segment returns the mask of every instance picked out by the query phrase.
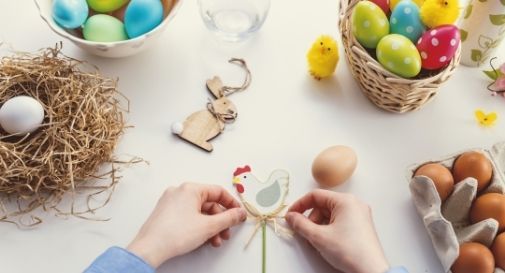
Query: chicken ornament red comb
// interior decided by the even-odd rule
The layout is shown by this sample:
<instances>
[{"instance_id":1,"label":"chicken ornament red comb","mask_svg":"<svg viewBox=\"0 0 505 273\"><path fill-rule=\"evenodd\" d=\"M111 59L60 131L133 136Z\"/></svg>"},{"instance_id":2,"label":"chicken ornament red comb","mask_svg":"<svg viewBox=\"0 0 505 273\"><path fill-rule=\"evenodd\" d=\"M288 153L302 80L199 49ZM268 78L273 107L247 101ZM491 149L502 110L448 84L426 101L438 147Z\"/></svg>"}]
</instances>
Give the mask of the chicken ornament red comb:
<instances>
[{"instance_id":1,"label":"chicken ornament red comb","mask_svg":"<svg viewBox=\"0 0 505 273\"><path fill-rule=\"evenodd\" d=\"M262 272L266 273L266 266L265 243L266 225L270 226L275 230L277 235L291 237L293 232L278 223L279 220L285 218L279 214L286 208L285 200L289 189L289 173L283 170L274 170L266 181L262 181L257 178L251 173L251 169L248 164L243 167L238 167L233 174L233 184L236 188L241 201L251 217L255 220L256 224L254 231L250 238L246 244L246 248L254 237L257 232L261 228L263 235L263 251Z\"/></svg>"},{"instance_id":2,"label":"chicken ornament red comb","mask_svg":"<svg viewBox=\"0 0 505 273\"><path fill-rule=\"evenodd\" d=\"M251 172L251 169L249 165L245 165L243 168L239 167L237 168L233 174L234 176L238 176L242 174L247 172Z\"/></svg>"}]
</instances>

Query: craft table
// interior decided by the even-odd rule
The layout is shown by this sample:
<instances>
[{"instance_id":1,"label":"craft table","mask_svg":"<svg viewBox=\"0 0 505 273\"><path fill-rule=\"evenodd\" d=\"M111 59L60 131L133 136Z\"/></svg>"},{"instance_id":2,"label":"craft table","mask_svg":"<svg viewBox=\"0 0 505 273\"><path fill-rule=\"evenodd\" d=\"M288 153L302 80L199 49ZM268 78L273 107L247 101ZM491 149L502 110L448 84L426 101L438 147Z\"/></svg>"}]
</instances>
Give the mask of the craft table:
<instances>
[{"instance_id":1,"label":"craft table","mask_svg":"<svg viewBox=\"0 0 505 273\"><path fill-rule=\"evenodd\" d=\"M0 272L25 273L81 272L94 258L111 245L126 246L139 229L165 188L189 181L219 184L232 191L231 176L237 166L249 164L258 176L265 177L275 168L287 169L291 175L290 203L317 186L311 176L311 161L325 147L337 144L349 145L355 149L359 159L358 168L348 183L333 190L355 194L371 205L379 235L391 265L405 265L411 272L442 273L442 268L432 248L430 240L412 203L406 177L406 169L409 165L475 147L490 148L494 143L505 140L505 99L491 96L486 90L488 81L478 69L460 67L434 100L420 111L401 115L388 113L378 109L367 100L352 77L340 47L341 59L335 77L317 82L307 74L305 54L312 42L321 34L327 33L337 37L338 0L305 1L274 0L268 17L261 31L253 39L242 45L221 44L210 35L201 20L196 0L185 0L179 12L157 44L139 55L122 59L105 59L89 55L65 40L64 53L96 64L104 74L119 78L120 90L130 99L131 105L127 120L134 128L128 129L117 149L117 155L123 158L134 155L144 158L150 164L137 164L126 169L110 203L95 216L112 219L105 222L88 221L74 218L64 219L41 213L44 223L33 229L23 231L10 224L0 224ZM209 95L204 87L205 80L214 75L221 75L226 83L241 84L244 71L226 62L231 57L246 58L252 71L252 85L248 90L231 96L238 108L239 119L212 142L215 150L208 154L173 136L170 131L171 124L204 107ZM188 255L170 260L157 271L162 273L201 272L218 273L260 272L261 256L261 240L258 236L246 251L242 248L253 230L253 222L232 230L232 239L219 249L206 246ZM7 55L9 48L28 52L53 45L61 40L40 18L33 1L2 1L0 5L0 41L4 42L1 53ZM267 272L324 273L334 272L308 243L298 238L286 241L269 232L267 238ZM495 127L487 129L478 126L474 117L476 108L498 112L499 120ZM505 44L501 50L501 62L505 61Z\"/></svg>"}]
</instances>

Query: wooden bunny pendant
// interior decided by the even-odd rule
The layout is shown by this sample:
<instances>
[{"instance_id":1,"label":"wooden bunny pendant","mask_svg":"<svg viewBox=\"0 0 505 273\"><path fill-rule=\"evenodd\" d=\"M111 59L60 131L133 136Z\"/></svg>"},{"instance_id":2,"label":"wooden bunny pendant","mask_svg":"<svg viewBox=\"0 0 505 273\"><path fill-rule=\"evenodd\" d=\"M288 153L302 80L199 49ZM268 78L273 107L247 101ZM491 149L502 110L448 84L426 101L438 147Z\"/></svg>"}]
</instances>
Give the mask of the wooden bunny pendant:
<instances>
[{"instance_id":1,"label":"wooden bunny pendant","mask_svg":"<svg viewBox=\"0 0 505 273\"><path fill-rule=\"evenodd\" d=\"M172 125L172 132L181 138L209 152L213 151L213 147L209 142L223 131L226 123L230 123L234 122L238 115L237 110L232 101L226 97L235 92L244 90L249 86L251 79L250 72L244 60L234 58L229 61L231 63L237 63L245 69L247 74L244 84L240 87L232 87L224 86L220 78L216 76L214 78L207 80L206 84L207 88L214 97L214 100L210 100L207 104L207 109L196 112L192 114L183 122L177 122Z\"/></svg>"}]
</instances>

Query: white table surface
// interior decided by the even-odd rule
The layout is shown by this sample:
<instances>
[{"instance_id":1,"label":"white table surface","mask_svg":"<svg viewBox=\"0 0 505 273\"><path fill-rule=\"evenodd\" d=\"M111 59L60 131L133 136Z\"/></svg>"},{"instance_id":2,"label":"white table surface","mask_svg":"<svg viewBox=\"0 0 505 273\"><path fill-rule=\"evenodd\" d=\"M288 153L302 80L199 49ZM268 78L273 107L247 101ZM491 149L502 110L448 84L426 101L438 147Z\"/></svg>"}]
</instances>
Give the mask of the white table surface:
<instances>
[{"instance_id":1,"label":"white table surface","mask_svg":"<svg viewBox=\"0 0 505 273\"><path fill-rule=\"evenodd\" d=\"M122 171L123 178L108 206L98 212L98 216L113 218L107 222L94 222L71 218L66 220L43 214L45 223L34 230L20 230L9 224L0 224L0 271L12 273L44 272L80 272L98 255L110 245L126 246L152 209L158 197L166 187L188 181L219 184L231 190L231 174L238 165L250 164L258 176L266 177L273 168L285 168L292 176L289 203L317 186L311 176L311 161L325 147L337 144L349 145L356 150L359 160L358 167L350 182L334 190L356 194L372 206L379 235L391 264L404 265L414 272L443 272L426 232L412 204L405 175L406 167L414 163L476 147L488 148L505 138L505 99L490 96L485 89L488 81L478 70L461 67L430 104L420 111L402 115L391 114L380 110L370 103L359 90L343 58L334 77L320 82L314 80L307 74L305 52L317 36L326 33L337 35L337 0L306 1L274 0L266 23L257 36L242 46L223 46L213 40L201 21L195 0L185 0L179 13L163 35L162 40L146 52L127 59L103 59L86 54L65 40L64 53L97 64L103 73L120 79L120 90L132 101L128 122L136 127L128 130L117 150L118 155L130 154L141 156L150 162L149 166L141 164ZM243 57L248 61L253 75L252 85L247 91L231 97L239 109L238 121L212 142L216 150L210 155L170 135L170 124L205 106L208 95L204 87L205 79L216 74L222 75L226 83L240 83L243 71L225 62L231 57ZM213 273L260 272L260 238L255 239L248 250L243 250L244 242L252 231L252 223L233 229L233 238L218 250L206 246L188 255L171 260L161 267L158 272L208 272ZM53 45L60 40L41 20L31 0L13 1L1 0L0 5L0 39L18 50L30 51ZM287 242L268 232L268 272L334 272L307 243L298 239ZM498 111L501 119L493 129L483 129L477 126L473 114L476 108ZM505 60L502 46L501 60Z\"/></svg>"}]
</instances>

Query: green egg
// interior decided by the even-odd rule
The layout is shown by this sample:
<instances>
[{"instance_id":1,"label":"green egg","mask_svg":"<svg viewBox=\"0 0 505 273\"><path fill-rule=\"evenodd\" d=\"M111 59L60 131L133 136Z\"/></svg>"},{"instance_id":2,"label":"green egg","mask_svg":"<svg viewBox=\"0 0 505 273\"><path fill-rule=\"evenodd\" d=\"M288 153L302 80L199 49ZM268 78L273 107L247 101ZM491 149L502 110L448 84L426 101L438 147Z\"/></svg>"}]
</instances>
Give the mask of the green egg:
<instances>
[{"instance_id":1,"label":"green egg","mask_svg":"<svg viewBox=\"0 0 505 273\"><path fill-rule=\"evenodd\" d=\"M89 18L85 23L83 29L83 35L86 40L98 42L113 42L120 41L128 39L123 23L115 17L103 14L98 14Z\"/></svg>"},{"instance_id":2,"label":"green egg","mask_svg":"<svg viewBox=\"0 0 505 273\"><path fill-rule=\"evenodd\" d=\"M104 13L111 12L117 10L127 3L129 1L127 0L87 0L87 2L90 8L97 12Z\"/></svg>"},{"instance_id":3,"label":"green egg","mask_svg":"<svg viewBox=\"0 0 505 273\"><path fill-rule=\"evenodd\" d=\"M417 76L421 70L421 58L419 53L413 42L404 36L397 34L391 34L382 38L377 47L376 52L378 60L387 70L400 76L406 78L411 78Z\"/></svg>"},{"instance_id":4,"label":"green egg","mask_svg":"<svg viewBox=\"0 0 505 273\"><path fill-rule=\"evenodd\" d=\"M369 1L361 1L356 4L352 14L352 30L353 34L361 45L367 48L376 48L381 38L389 34L389 30L390 28L388 19L380 7Z\"/></svg>"}]
</instances>

